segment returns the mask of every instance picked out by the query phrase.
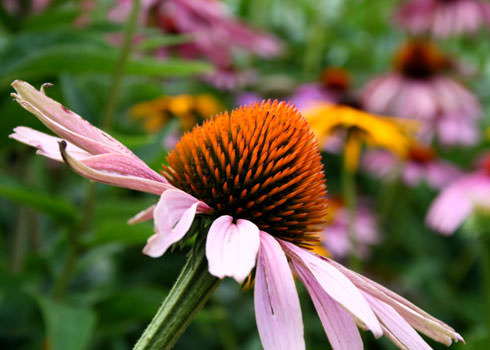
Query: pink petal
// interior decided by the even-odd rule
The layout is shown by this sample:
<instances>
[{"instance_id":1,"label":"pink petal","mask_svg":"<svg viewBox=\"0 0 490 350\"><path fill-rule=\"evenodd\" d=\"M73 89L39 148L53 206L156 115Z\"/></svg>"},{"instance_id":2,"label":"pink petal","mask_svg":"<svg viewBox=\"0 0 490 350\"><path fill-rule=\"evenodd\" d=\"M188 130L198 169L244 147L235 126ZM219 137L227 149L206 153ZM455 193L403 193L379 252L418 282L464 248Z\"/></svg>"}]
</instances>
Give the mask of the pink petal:
<instances>
[{"instance_id":1,"label":"pink petal","mask_svg":"<svg viewBox=\"0 0 490 350\"><path fill-rule=\"evenodd\" d=\"M143 251L146 254L152 257L158 257L164 254L167 249L173 244L182 239L188 231L192 224L196 213L203 213L208 212L212 209L204 203L200 201L188 194L178 189L171 189L164 192L161 196L154 210L154 220L157 233L150 237Z\"/></svg>"},{"instance_id":2,"label":"pink petal","mask_svg":"<svg viewBox=\"0 0 490 350\"><path fill-rule=\"evenodd\" d=\"M127 173L118 173L118 171L128 170L126 162L118 163L121 159L117 156L113 158L114 163L110 163L112 160L111 155L106 155L105 160L107 160L106 169L101 170L85 165L86 160L78 161L66 152L66 143L63 141L60 145L60 150L65 162L76 172L82 176L98 182L126 188L151 193L160 195L159 194L169 189L175 188L171 184L135 176ZM102 162L98 164L102 166Z\"/></svg>"},{"instance_id":3,"label":"pink petal","mask_svg":"<svg viewBox=\"0 0 490 350\"><path fill-rule=\"evenodd\" d=\"M318 256L295 245L289 242L281 241L282 246L288 255L295 270L302 269L317 280L318 284L322 287L327 294L358 320L364 327L369 329L376 337L380 337L383 333L380 325L376 317L366 301L358 289L335 267L328 263L329 260L322 259Z\"/></svg>"},{"instance_id":4,"label":"pink petal","mask_svg":"<svg viewBox=\"0 0 490 350\"><path fill-rule=\"evenodd\" d=\"M340 264L330 259L322 259L327 261L334 266L354 283L355 286L364 292L376 298L390 306L397 312L414 328L435 340L448 346L452 343L452 339L463 342L463 338L450 327L441 321L435 318L400 296L375 282L357 273L346 268Z\"/></svg>"},{"instance_id":5,"label":"pink petal","mask_svg":"<svg viewBox=\"0 0 490 350\"><path fill-rule=\"evenodd\" d=\"M41 122L58 135L81 148L87 150L90 154L108 153L112 152L126 154L132 157L137 158L131 151L109 135L95 127L82 118L59 103L45 95L43 91L39 91L26 82L15 80L12 85L18 94L11 94L21 106L38 117Z\"/></svg>"},{"instance_id":6,"label":"pink petal","mask_svg":"<svg viewBox=\"0 0 490 350\"><path fill-rule=\"evenodd\" d=\"M404 348L412 350L431 350L431 348L415 330L390 306L374 297L373 297L366 293L363 294L376 314L382 324L386 334L397 344L401 344Z\"/></svg>"},{"instance_id":7,"label":"pink petal","mask_svg":"<svg viewBox=\"0 0 490 350\"><path fill-rule=\"evenodd\" d=\"M459 178L441 192L434 201L429 209L426 221L429 226L443 234L449 235L453 233L473 211L475 207L480 206L490 208L490 177L485 174L479 173L474 173Z\"/></svg>"},{"instance_id":8,"label":"pink petal","mask_svg":"<svg viewBox=\"0 0 490 350\"><path fill-rule=\"evenodd\" d=\"M154 212L156 205L153 205L140 212L128 220L128 224L132 225L138 223L150 220L152 220L154 216Z\"/></svg>"},{"instance_id":9,"label":"pink petal","mask_svg":"<svg viewBox=\"0 0 490 350\"><path fill-rule=\"evenodd\" d=\"M308 270L300 265L293 265L296 273L306 287L318 313L327 336L332 346L333 350L350 350L363 349L362 340L353 317L346 311L333 299L326 293L316 280L309 274Z\"/></svg>"},{"instance_id":10,"label":"pink petal","mask_svg":"<svg viewBox=\"0 0 490 350\"><path fill-rule=\"evenodd\" d=\"M63 162L59 147L59 143L64 140L27 127L19 126L14 129L14 133L10 134L9 137L27 145L37 148L37 153L41 155L57 161ZM91 154L70 143L67 143L67 150L75 159L79 160L90 157Z\"/></svg>"},{"instance_id":11,"label":"pink petal","mask_svg":"<svg viewBox=\"0 0 490 350\"><path fill-rule=\"evenodd\" d=\"M260 244L259 230L257 226L248 220L238 219L235 225L232 217L227 214L216 219L212 224L207 235L206 246L206 255L209 265L209 273L219 278L223 278L226 276L233 277L237 282L242 283L254 267Z\"/></svg>"},{"instance_id":12,"label":"pink petal","mask_svg":"<svg viewBox=\"0 0 490 350\"><path fill-rule=\"evenodd\" d=\"M285 255L277 241L270 235L261 231L260 235L261 243L258 254L254 296L255 312L258 330L264 350L298 350L305 349L303 334L303 325L299 301L294 281Z\"/></svg>"}]
</instances>

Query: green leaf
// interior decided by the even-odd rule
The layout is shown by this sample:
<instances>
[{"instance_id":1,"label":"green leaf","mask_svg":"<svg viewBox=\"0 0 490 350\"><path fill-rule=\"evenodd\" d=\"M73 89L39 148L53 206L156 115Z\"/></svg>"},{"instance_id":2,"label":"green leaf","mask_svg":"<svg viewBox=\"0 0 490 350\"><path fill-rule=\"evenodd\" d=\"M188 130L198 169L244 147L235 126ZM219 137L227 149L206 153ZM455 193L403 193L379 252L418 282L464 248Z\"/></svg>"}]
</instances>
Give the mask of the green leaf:
<instances>
[{"instance_id":1,"label":"green leaf","mask_svg":"<svg viewBox=\"0 0 490 350\"><path fill-rule=\"evenodd\" d=\"M129 225L126 220L117 218L116 220L111 218L99 223L94 229L95 233L91 236L88 236L84 242L87 245L94 245L112 243L122 243L128 245L137 245L144 244L150 236L150 235L154 233L152 221L147 222L134 225Z\"/></svg>"},{"instance_id":2,"label":"green leaf","mask_svg":"<svg viewBox=\"0 0 490 350\"><path fill-rule=\"evenodd\" d=\"M59 74L59 72L74 73L97 73L112 74L119 57L119 50L94 37L93 33L75 33L69 32L65 33L49 32L26 34L13 38L0 55L0 83L5 85L16 79L26 79L41 78ZM182 76L208 72L212 70L212 65L199 61L188 61L176 59L162 59L147 57L138 57L134 56L128 63L126 67L126 74L157 77Z\"/></svg>"},{"instance_id":3,"label":"green leaf","mask_svg":"<svg viewBox=\"0 0 490 350\"><path fill-rule=\"evenodd\" d=\"M0 196L20 204L33 208L53 217L58 220L70 224L74 224L78 220L77 209L68 202L62 198L58 198L46 193L41 192L37 190L18 183L11 179L5 176L0 176Z\"/></svg>"},{"instance_id":4,"label":"green leaf","mask_svg":"<svg viewBox=\"0 0 490 350\"><path fill-rule=\"evenodd\" d=\"M46 298L40 297L38 298L46 329L48 346L52 350L86 350L95 327L95 312L87 308L77 307L72 306L53 301Z\"/></svg>"}]
</instances>

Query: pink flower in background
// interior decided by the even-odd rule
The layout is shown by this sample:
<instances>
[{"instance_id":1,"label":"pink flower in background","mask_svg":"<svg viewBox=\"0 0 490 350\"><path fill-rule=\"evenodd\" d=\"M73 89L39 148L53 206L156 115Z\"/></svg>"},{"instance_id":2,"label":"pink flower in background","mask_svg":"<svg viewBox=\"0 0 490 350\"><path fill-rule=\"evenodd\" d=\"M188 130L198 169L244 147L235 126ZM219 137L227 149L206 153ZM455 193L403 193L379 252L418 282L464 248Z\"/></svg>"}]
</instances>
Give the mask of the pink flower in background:
<instances>
[{"instance_id":1,"label":"pink flower in background","mask_svg":"<svg viewBox=\"0 0 490 350\"><path fill-rule=\"evenodd\" d=\"M50 4L52 0L32 0L30 3L30 7L26 8L29 13L37 13L41 12L47 8ZM3 5L9 14L17 14L22 11L22 1L18 0L2 0Z\"/></svg>"},{"instance_id":2,"label":"pink flower in background","mask_svg":"<svg viewBox=\"0 0 490 350\"><path fill-rule=\"evenodd\" d=\"M455 166L448 162L437 158L435 151L428 147L418 144L413 144L410 148L406 159L401 160L395 155L386 151L376 150L367 152L362 159L362 166L370 173L378 177L388 180L393 180L399 173L404 184L408 186L416 186L423 182L435 189L440 189L447 185L462 174L460 170Z\"/></svg>"},{"instance_id":3,"label":"pink flower in background","mask_svg":"<svg viewBox=\"0 0 490 350\"><path fill-rule=\"evenodd\" d=\"M210 75L206 78L218 87L228 89L248 83L251 77L250 73L243 74L233 69L234 65L233 57L235 48L264 57L278 56L281 52L283 45L279 40L271 35L253 30L243 23L236 20L228 10L224 3L216 0L147 0L142 3L141 21L150 25L155 25L165 33L190 35L192 42L175 46L170 48L176 50L181 57L191 59L204 57L212 62L216 68L216 73ZM119 0L117 6L111 11L110 17L115 20L121 21L125 20L130 10L130 0ZM158 55L165 56L169 54L169 46L158 50Z\"/></svg>"},{"instance_id":4,"label":"pink flower in background","mask_svg":"<svg viewBox=\"0 0 490 350\"><path fill-rule=\"evenodd\" d=\"M487 1L477 0L409 0L400 6L396 14L396 24L414 34L420 34L429 33L437 37L447 37L453 35L472 34L482 27L490 25L490 5Z\"/></svg>"},{"instance_id":5,"label":"pink flower in background","mask_svg":"<svg viewBox=\"0 0 490 350\"><path fill-rule=\"evenodd\" d=\"M341 197L333 197L329 196L329 209L327 219L328 224L324 229L321 235L321 240L324 247L334 258L339 259L345 258L351 253L361 258L368 258L370 251L370 246L380 242L380 236L374 215L370 207L366 201L358 199L357 209L355 219L355 237L357 251L353 251L351 239L348 234L348 214L346 210L344 202Z\"/></svg>"},{"instance_id":6,"label":"pink flower in background","mask_svg":"<svg viewBox=\"0 0 490 350\"><path fill-rule=\"evenodd\" d=\"M310 83L301 85L290 98L289 101L295 105L300 111L310 107L315 104L320 103L339 103L348 92L351 86L351 77L348 71L341 68L332 67L325 69L321 76L320 82L316 83Z\"/></svg>"},{"instance_id":7,"label":"pink flower in background","mask_svg":"<svg viewBox=\"0 0 490 350\"><path fill-rule=\"evenodd\" d=\"M490 211L490 154L486 154L478 163L478 168L473 172L460 177L446 187L441 192L431 205L426 220L428 226L445 235L451 235L471 214L480 209L486 211Z\"/></svg>"},{"instance_id":8,"label":"pink flower in background","mask_svg":"<svg viewBox=\"0 0 490 350\"><path fill-rule=\"evenodd\" d=\"M416 330L446 345L462 339L453 329L389 290L329 259L320 257L303 248L315 240L314 232L325 212L325 186L317 143L304 118L292 107L284 103L269 102L241 108L221 115L186 134L168 157L169 167L165 168L166 180L150 169L122 144L26 83L17 81L12 84L17 92L13 97L26 109L37 116L46 126L67 141L58 148L59 139L25 127L17 127L12 137L37 148L41 154L67 163L77 172L93 180L161 195L158 203L133 218L133 222L154 218L156 233L148 241L143 252L153 257L161 256L173 244L184 238L197 214L206 213L214 218L206 238L206 255L211 275L221 278L228 276L242 282L255 267L254 301L258 329L264 350L305 349L301 311L292 270L306 286L331 344L334 349L362 349L362 341L357 326L370 330L377 338L384 334L400 347L408 349L431 349ZM215 141L227 137L242 140L247 144L247 150L236 154L240 147L231 142L225 147ZM206 196L207 204L191 194ZM199 148L209 139L213 147ZM264 137L255 138L257 127ZM256 183L255 179L263 175L266 180ZM286 144L287 153L276 146ZM227 193L235 190L240 199ZM213 174L205 169L212 163ZM265 146L270 152L262 152ZM278 172L270 172L278 166Z\"/></svg>"},{"instance_id":9,"label":"pink flower in background","mask_svg":"<svg viewBox=\"0 0 490 350\"><path fill-rule=\"evenodd\" d=\"M451 66L451 62L447 60L433 44L423 41L413 41L403 46L397 54L395 60L395 72L383 75L370 81L363 89L361 98L363 106L371 112L419 119L424 123L421 133L424 139L430 140L435 133L438 137L443 144L475 144L478 139L478 122L481 113L481 109L476 97L461 84L444 74L445 70ZM463 130L459 136L453 132L455 124Z\"/></svg>"}]
</instances>

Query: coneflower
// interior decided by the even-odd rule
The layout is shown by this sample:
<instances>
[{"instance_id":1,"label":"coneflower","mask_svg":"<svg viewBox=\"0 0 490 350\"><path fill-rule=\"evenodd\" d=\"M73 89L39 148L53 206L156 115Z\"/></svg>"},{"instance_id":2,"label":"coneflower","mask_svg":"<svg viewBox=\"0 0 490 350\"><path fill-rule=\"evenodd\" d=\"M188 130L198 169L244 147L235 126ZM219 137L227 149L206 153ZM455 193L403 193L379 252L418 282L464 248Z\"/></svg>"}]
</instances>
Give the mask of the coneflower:
<instances>
[{"instance_id":1,"label":"coneflower","mask_svg":"<svg viewBox=\"0 0 490 350\"><path fill-rule=\"evenodd\" d=\"M219 115L185 135L168 157L168 165L164 170L165 180L154 175L124 146L26 83L14 82L16 100L25 108L33 113L46 125L67 140L56 155L52 153L58 144L55 138L27 128L18 129L13 137L36 148L58 160L64 159L74 170L85 176L102 182L131 187L131 180L145 185L140 188L154 193L159 189L161 195L157 205L142 212L135 220L154 218L157 233L149 239L144 251L151 256L161 256L170 246L186 237L197 214L203 214L212 221L209 230L197 232L197 237L204 240L209 273L219 278L229 276L241 282L255 270L254 296L257 325L264 350L305 349L301 311L292 270L305 285L317 310L326 333L334 349L362 349L362 341L356 325L369 330L378 338L384 333L400 347L408 349L431 349L414 328L434 339L447 345L463 338L451 328L387 289L329 259L316 255L306 248L316 241L326 210L326 186L316 140L306 121L292 105L267 101ZM150 331L157 328L154 323L162 319L159 314L151 323ZM187 317L178 312L180 305L176 303L172 313ZM170 293L174 295L185 291L174 287ZM181 282L192 287L183 275ZM93 161L102 158L108 165ZM190 295L201 295L199 290ZM196 309L189 309L192 316Z\"/></svg>"},{"instance_id":2,"label":"coneflower","mask_svg":"<svg viewBox=\"0 0 490 350\"><path fill-rule=\"evenodd\" d=\"M477 0L409 0L404 3L397 9L396 18L396 24L414 34L424 34L429 33L437 37L446 37L454 35L473 34L482 27L490 27L490 5L487 1Z\"/></svg>"},{"instance_id":3,"label":"coneflower","mask_svg":"<svg viewBox=\"0 0 490 350\"><path fill-rule=\"evenodd\" d=\"M393 180L398 173L406 186L416 186L421 183L425 183L434 189L441 189L453 181L463 173L459 168L447 161L440 159L434 149L422 144L412 143L410 146L406 156L402 159L397 158L394 154L381 150L370 151L366 153L361 162L364 168L370 173L380 178L387 180Z\"/></svg>"},{"instance_id":4,"label":"coneflower","mask_svg":"<svg viewBox=\"0 0 490 350\"><path fill-rule=\"evenodd\" d=\"M479 137L477 124L480 117L480 106L476 97L460 83L446 73L454 64L432 42L424 40L412 40L401 46L394 58L394 71L373 79L366 84L361 94L362 104L368 111L400 117L417 119L423 122L421 133L427 141L436 133L441 144L462 144L467 145L476 143Z\"/></svg>"}]
</instances>

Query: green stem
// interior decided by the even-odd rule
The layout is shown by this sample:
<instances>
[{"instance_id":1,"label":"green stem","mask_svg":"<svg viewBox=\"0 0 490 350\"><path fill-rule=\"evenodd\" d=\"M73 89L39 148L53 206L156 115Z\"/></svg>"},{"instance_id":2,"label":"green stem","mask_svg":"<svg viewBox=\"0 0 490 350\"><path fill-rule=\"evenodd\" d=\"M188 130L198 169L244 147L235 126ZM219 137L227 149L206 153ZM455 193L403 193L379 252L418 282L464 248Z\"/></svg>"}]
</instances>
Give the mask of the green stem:
<instances>
[{"instance_id":1,"label":"green stem","mask_svg":"<svg viewBox=\"0 0 490 350\"><path fill-rule=\"evenodd\" d=\"M347 225L347 231L350 243L351 243L351 250L349 254L349 266L359 272L361 268L361 261L357 254L359 250L358 245L356 231L356 211L357 206L356 199L356 192L355 173L351 170L349 168L346 157L344 157L344 162L342 176L342 184L343 196L344 197L348 220Z\"/></svg>"},{"instance_id":2,"label":"green stem","mask_svg":"<svg viewBox=\"0 0 490 350\"><path fill-rule=\"evenodd\" d=\"M132 350L156 350L171 349L181 335L221 281L209 274L207 261L204 253L204 249L200 249L195 254L191 256L182 270L174 285L152 320Z\"/></svg>"},{"instance_id":3,"label":"green stem","mask_svg":"<svg viewBox=\"0 0 490 350\"><path fill-rule=\"evenodd\" d=\"M490 336L490 234L487 232L483 232L481 236L482 265L482 269L481 269L483 276L482 276L484 288L483 288L485 304L486 311L487 331Z\"/></svg>"},{"instance_id":4,"label":"green stem","mask_svg":"<svg viewBox=\"0 0 490 350\"><path fill-rule=\"evenodd\" d=\"M123 76L124 76L125 68L130 56L132 44L133 35L135 31L137 23L140 4L140 0L132 0L132 9L126 26L125 27L123 41L119 58L114 73L110 92L107 103L102 125L105 129L109 128L111 124L117 102Z\"/></svg>"}]
</instances>

